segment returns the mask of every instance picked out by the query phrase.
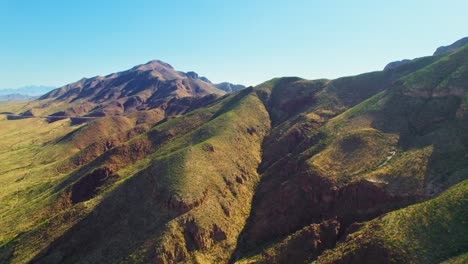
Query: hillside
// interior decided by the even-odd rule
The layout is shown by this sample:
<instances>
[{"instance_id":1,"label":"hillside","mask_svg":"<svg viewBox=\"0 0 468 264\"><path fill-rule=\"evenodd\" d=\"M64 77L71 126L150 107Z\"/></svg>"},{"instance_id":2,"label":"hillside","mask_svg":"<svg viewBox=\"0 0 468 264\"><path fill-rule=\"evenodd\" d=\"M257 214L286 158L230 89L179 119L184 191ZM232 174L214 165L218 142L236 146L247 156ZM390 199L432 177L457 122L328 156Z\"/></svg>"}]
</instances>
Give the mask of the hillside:
<instances>
[{"instance_id":1,"label":"hillside","mask_svg":"<svg viewBox=\"0 0 468 264\"><path fill-rule=\"evenodd\" d=\"M83 80L54 90L31 103L0 105L0 112L76 115L101 117L84 124L72 125L65 119L50 123L41 119L0 120L0 156L3 162L0 171L0 263L312 263L431 263L464 261L468 251L466 213L468 152L468 44L440 55L425 57L394 65L384 70L330 80L307 80L295 77L278 78L225 95L206 79L193 72L183 73L160 61L153 61L120 73Z\"/></svg>"},{"instance_id":2,"label":"hillside","mask_svg":"<svg viewBox=\"0 0 468 264\"><path fill-rule=\"evenodd\" d=\"M450 52L452 52L462 47L467 44L468 44L468 37L466 37L459 40L458 40L450 45L444 46L437 48L433 55L436 56L446 54Z\"/></svg>"},{"instance_id":3,"label":"hillside","mask_svg":"<svg viewBox=\"0 0 468 264\"><path fill-rule=\"evenodd\" d=\"M272 141L277 144L274 148L266 150L261 168L264 172L254 200L251 216L239 244L237 259L242 263L285 263L289 261L303 263L315 259L324 249L333 247L336 242L342 240L348 229L353 223L369 220L390 211L437 196L442 191L466 178L468 166L468 141L465 132L467 128L466 110L468 46L444 57L431 58L429 64L416 66L418 60L400 67L416 67L414 71L392 82L388 88L375 91L374 95L357 105L330 119L322 126L317 126L324 118L319 115L323 110L317 102L313 106L314 111L302 113L297 123L285 122L272 130ZM341 260L339 254L331 263L363 263L367 255L360 258L348 257ZM388 263L390 259L375 261L371 259L367 263ZM466 251L466 244L461 243L456 250ZM466 231L466 223L461 222L460 229ZM271 152L278 158L270 161ZM352 78L345 81L348 85L352 85ZM361 81L361 89L367 86ZM387 253L379 250L378 255ZM337 96L334 102L341 102ZM288 148L286 152L278 151ZM303 247L311 244L315 246Z\"/></svg>"},{"instance_id":4,"label":"hillside","mask_svg":"<svg viewBox=\"0 0 468 264\"><path fill-rule=\"evenodd\" d=\"M468 243L468 239L465 235L468 216L467 208L468 204L468 179L461 183L457 184L435 198L425 202L392 212L362 225L353 226L354 230L347 236L346 240L339 243L336 249L327 251L315 263L347 263L351 262L370 263L436 263L457 258L463 263L467 261L466 250Z\"/></svg>"}]
</instances>

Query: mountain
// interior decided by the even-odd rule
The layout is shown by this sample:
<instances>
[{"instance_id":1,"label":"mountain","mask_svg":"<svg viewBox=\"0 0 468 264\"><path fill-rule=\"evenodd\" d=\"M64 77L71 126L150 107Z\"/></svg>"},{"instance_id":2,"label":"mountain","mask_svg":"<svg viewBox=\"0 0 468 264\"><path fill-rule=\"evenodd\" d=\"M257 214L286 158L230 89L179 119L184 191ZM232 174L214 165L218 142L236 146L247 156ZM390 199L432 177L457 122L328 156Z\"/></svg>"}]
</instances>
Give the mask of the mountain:
<instances>
[{"instance_id":1,"label":"mountain","mask_svg":"<svg viewBox=\"0 0 468 264\"><path fill-rule=\"evenodd\" d=\"M413 60L406 59L402 59L404 60L396 61L392 62L387 64L384 68L384 71L391 70L406 64L410 63Z\"/></svg>"},{"instance_id":2,"label":"mountain","mask_svg":"<svg viewBox=\"0 0 468 264\"><path fill-rule=\"evenodd\" d=\"M433 54L434 56L443 55L456 50L462 47L467 44L468 44L468 37L465 37L451 44L451 45L439 47Z\"/></svg>"},{"instance_id":3,"label":"mountain","mask_svg":"<svg viewBox=\"0 0 468 264\"><path fill-rule=\"evenodd\" d=\"M267 166L252 206L253 210L243 236L240 240L238 256L248 256L243 262L266 263L302 263L314 260L327 248L337 247L318 258L316 263L436 263L466 252L467 241L464 235L460 238L453 236L453 230L467 231L467 222L459 222L466 214L466 191L451 205L445 204L454 215L446 218L434 216L434 209L416 218L409 214L412 210L396 210L411 204L429 200L461 181L467 179L468 163L468 139L463 131L467 131L468 45L443 57L429 57L423 65L419 60L394 69L394 73L400 76L358 104L335 116L316 131L311 130L306 118L296 125L283 127L272 140L284 149L290 148L288 156L278 151L278 147L271 150L265 148L264 153L277 153L278 158L271 161L272 169ZM404 220L393 224L402 227L411 220L413 230L401 231L426 236L418 238L394 236L385 232L397 232L384 221L392 217L382 218L389 211ZM353 223L371 220L383 227L381 232L364 231L370 224L363 227ZM383 234L391 235L392 243L399 240L402 244L388 244L381 246L380 239ZM366 235L359 233L348 241L347 235L361 229ZM398 72L405 68L412 68L411 73L401 76ZM361 81L359 91L371 83ZM430 230L427 223L432 223L439 230ZM299 246L304 244L315 245L307 248ZM347 79L347 87L352 83ZM446 237L438 237L442 232ZM441 243L448 240L454 243ZM298 150L290 147L299 146Z\"/></svg>"},{"instance_id":4,"label":"mountain","mask_svg":"<svg viewBox=\"0 0 468 264\"><path fill-rule=\"evenodd\" d=\"M215 84L215 88L216 87L219 89L229 93L233 92L246 88L244 85L241 85L237 84L237 85L225 82L221 82L223 83Z\"/></svg>"},{"instance_id":5,"label":"mountain","mask_svg":"<svg viewBox=\"0 0 468 264\"><path fill-rule=\"evenodd\" d=\"M0 116L0 187L0 263L363 263L432 263L466 261L468 249L466 216L468 153L468 44L442 55L422 57L384 70L330 80L326 79L308 80L296 77L275 78L259 85L224 94L206 79L193 72L183 73L176 71L166 63L155 61L112 75L82 80L50 92L36 101L17 105L0 105L0 112L102 116L83 124L71 124L66 118L50 123L38 118L7 120Z\"/></svg>"},{"instance_id":6,"label":"mountain","mask_svg":"<svg viewBox=\"0 0 468 264\"><path fill-rule=\"evenodd\" d=\"M191 98L195 101L202 97L210 95L221 95L225 93L218 89L212 84L199 78L197 74L193 72L186 73L177 71L170 65L161 61L155 60L144 64L136 66L129 70L104 76L98 76L91 78L84 78L78 81L56 89L40 97L31 110L42 114L68 116L111 116L128 114L137 111L159 108L163 110L176 105L185 98ZM190 106L185 101L183 107ZM61 111L54 112L57 109Z\"/></svg>"}]
</instances>

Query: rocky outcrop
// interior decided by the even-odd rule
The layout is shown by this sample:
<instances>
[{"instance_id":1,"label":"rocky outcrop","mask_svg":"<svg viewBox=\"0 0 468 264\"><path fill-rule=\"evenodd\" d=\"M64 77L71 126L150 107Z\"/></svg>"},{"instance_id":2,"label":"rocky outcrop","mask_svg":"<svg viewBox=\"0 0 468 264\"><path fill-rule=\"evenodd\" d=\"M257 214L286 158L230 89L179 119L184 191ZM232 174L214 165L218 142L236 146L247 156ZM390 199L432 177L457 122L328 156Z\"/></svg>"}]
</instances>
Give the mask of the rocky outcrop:
<instances>
[{"instance_id":1,"label":"rocky outcrop","mask_svg":"<svg viewBox=\"0 0 468 264\"><path fill-rule=\"evenodd\" d=\"M221 229L217 224L213 224L211 230L207 230L203 229L198 225L194 219L189 219L185 224L184 231L184 235L187 251L201 250L205 250L211 247L213 243L214 243L227 239L226 232Z\"/></svg>"},{"instance_id":2,"label":"rocky outcrop","mask_svg":"<svg viewBox=\"0 0 468 264\"><path fill-rule=\"evenodd\" d=\"M261 252L258 257L248 263L266 264L275 263L309 263L315 259L326 249L333 248L337 242L340 230L340 222L335 218L316 224L310 224L279 242L272 247Z\"/></svg>"},{"instance_id":3,"label":"rocky outcrop","mask_svg":"<svg viewBox=\"0 0 468 264\"><path fill-rule=\"evenodd\" d=\"M297 172L292 178L290 173L288 179L281 181L272 179L260 184L254 204L251 221L246 230L246 241L263 241L280 237L299 230L302 226L312 223L320 223L323 219L340 218L344 227L353 223L371 219L385 212L396 209L414 202L418 200L418 196L405 197L393 196L373 183L363 180L340 187L336 187L332 182L318 175L304 172ZM284 171L290 171L294 165L282 164ZM279 175L269 175L266 177L279 177Z\"/></svg>"}]
</instances>

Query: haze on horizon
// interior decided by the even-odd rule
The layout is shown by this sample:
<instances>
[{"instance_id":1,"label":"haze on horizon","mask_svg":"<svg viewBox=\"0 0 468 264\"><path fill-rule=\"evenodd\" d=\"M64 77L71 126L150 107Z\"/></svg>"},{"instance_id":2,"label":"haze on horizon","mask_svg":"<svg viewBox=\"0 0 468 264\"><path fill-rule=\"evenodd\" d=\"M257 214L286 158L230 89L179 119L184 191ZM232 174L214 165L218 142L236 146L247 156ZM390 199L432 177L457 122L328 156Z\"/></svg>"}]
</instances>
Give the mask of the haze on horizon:
<instances>
[{"instance_id":1,"label":"haze on horizon","mask_svg":"<svg viewBox=\"0 0 468 264\"><path fill-rule=\"evenodd\" d=\"M431 55L437 46L446 45L468 35L466 30L468 2L459 0L439 1L354 1L346 3L331 3L327 1L245 1L226 2L205 0L181 4L171 1L80 1L76 2L56 1L24 1L2 0L0 4L0 29L2 36L0 43L0 88L16 88L32 84L59 86L84 78L125 70L154 59L162 60L182 71L195 71L215 82L226 81L248 85L255 85L274 77L285 76L298 76L309 79L324 78L334 78L382 69L389 61Z\"/></svg>"}]
</instances>

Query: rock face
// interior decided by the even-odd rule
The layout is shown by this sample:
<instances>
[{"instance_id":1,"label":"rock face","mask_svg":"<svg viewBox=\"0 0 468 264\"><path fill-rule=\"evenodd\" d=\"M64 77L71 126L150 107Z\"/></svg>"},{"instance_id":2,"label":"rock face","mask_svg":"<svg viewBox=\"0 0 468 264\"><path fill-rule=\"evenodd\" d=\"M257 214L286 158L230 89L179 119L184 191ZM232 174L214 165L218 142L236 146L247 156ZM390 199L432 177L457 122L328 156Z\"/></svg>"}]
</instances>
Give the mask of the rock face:
<instances>
[{"instance_id":1,"label":"rock face","mask_svg":"<svg viewBox=\"0 0 468 264\"><path fill-rule=\"evenodd\" d=\"M433 55L435 56L442 55L460 48L467 44L468 44L468 36L457 41L450 45L446 46L442 46L436 49L436 50Z\"/></svg>"},{"instance_id":2,"label":"rock face","mask_svg":"<svg viewBox=\"0 0 468 264\"><path fill-rule=\"evenodd\" d=\"M294 233L278 243L274 246L265 250L255 258L254 263L260 263L264 264L275 263L308 263L317 257L326 249L334 247L338 240L340 229L340 222L336 219L330 219L319 224L311 224Z\"/></svg>"}]
</instances>

